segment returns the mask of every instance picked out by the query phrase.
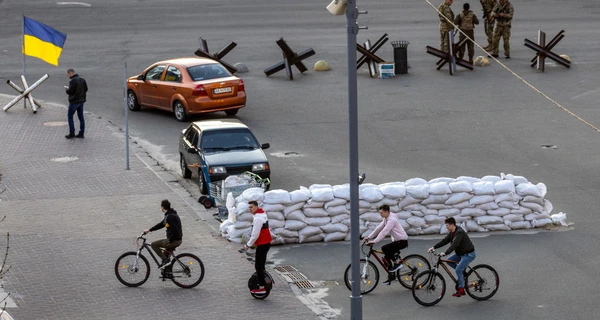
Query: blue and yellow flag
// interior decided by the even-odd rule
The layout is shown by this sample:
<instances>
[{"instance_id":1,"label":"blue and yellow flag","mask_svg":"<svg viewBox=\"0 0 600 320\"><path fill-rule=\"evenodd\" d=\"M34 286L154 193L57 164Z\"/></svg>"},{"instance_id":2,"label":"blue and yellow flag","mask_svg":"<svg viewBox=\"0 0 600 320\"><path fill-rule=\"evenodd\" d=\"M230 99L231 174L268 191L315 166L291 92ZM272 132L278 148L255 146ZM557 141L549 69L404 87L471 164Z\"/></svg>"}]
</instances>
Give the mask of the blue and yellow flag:
<instances>
[{"instance_id":1,"label":"blue and yellow flag","mask_svg":"<svg viewBox=\"0 0 600 320\"><path fill-rule=\"evenodd\" d=\"M52 65L58 66L58 60L61 54L67 35L52 28L44 24L24 16L24 35L22 52L26 55L36 57Z\"/></svg>"}]
</instances>

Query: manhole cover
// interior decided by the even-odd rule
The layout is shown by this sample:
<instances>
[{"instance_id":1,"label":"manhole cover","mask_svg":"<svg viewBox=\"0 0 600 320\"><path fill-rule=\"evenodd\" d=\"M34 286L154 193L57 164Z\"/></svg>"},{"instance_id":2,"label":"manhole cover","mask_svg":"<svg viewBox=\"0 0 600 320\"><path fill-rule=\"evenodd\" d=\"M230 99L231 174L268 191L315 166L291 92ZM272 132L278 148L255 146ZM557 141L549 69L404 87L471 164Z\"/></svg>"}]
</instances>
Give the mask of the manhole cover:
<instances>
[{"instance_id":1,"label":"manhole cover","mask_svg":"<svg viewBox=\"0 0 600 320\"><path fill-rule=\"evenodd\" d=\"M78 157L74 156L76 157L63 157L53 158L50 160L54 162L63 163L72 162L78 160Z\"/></svg>"},{"instance_id":2,"label":"manhole cover","mask_svg":"<svg viewBox=\"0 0 600 320\"><path fill-rule=\"evenodd\" d=\"M64 126L68 125L68 122L64 121L58 121L56 122L46 122L45 121L44 126L53 126L51 127L60 126Z\"/></svg>"},{"instance_id":3,"label":"manhole cover","mask_svg":"<svg viewBox=\"0 0 600 320\"><path fill-rule=\"evenodd\" d=\"M283 152L275 153L271 153L272 156L281 157L298 157L300 156L299 153L291 151L287 152Z\"/></svg>"}]
</instances>

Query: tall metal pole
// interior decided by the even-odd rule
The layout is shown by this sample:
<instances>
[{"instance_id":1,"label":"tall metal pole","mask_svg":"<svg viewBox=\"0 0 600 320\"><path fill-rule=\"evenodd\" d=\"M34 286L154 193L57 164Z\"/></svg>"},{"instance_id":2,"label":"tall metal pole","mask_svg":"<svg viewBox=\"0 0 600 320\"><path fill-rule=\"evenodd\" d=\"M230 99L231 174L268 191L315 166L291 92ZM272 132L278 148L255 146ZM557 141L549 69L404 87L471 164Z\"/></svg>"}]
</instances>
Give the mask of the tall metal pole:
<instances>
[{"instance_id":1,"label":"tall metal pole","mask_svg":"<svg viewBox=\"0 0 600 320\"><path fill-rule=\"evenodd\" d=\"M22 52L22 74L25 78L26 74L25 55L25 44L24 40L25 30L25 17L23 12L22 17ZM26 100L23 101L24 107L25 109L26 107Z\"/></svg>"},{"instance_id":2,"label":"tall metal pole","mask_svg":"<svg viewBox=\"0 0 600 320\"><path fill-rule=\"evenodd\" d=\"M348 61L348 90L349 132L349 166L350 200L350 206L351 226L350 230L351 238L351 268L352 280L351 303L351 319L356 320L362 320L362 298L360 290L360 248L359 209L358 176L359 169L358 164L358 123L357 100L357 79L356 56L356 44L358 29L357 21L358 11L356 7L355 0L348 0L346 13L347 19L347 39Z\"/></svg>"},{"instance_id":3,"label":"tall metal pole","mask_svg":"<svg viewBox=\"0 0 600 320\"><path fill-rule=\"evenodd\" d=\"M130 170L129 153L129 144L128 123L128 113L127 92L127 64L125 61L124 66L124 97L125 119L125 131L126 153L126 170Z\"/></svg>"}]
</instances>

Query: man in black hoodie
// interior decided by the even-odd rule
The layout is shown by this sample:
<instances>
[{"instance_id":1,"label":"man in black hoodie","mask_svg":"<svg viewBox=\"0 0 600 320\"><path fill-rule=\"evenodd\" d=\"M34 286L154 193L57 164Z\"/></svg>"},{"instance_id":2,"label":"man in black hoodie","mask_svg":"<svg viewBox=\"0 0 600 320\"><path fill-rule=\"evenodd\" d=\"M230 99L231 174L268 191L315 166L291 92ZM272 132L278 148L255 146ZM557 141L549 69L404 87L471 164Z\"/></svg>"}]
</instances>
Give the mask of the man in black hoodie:
<instances>
[{"instance_id":1,"label":"man in black hoodie","mask_svg":"<svg viewBox=\"0 0 600 320\"><path fill-rule=\"evenodd\" d=\"M447 264L454 268L457 276L458 286L458 291L452 295L458 297L465 295L464 287L465 283L464 275L463 273L467 267L476 257L475 248L467 234L461 227L456 226L456 222L454 218L450 217L450 218L445 219L445 225L449 232L447 236L428 250L430 253L439 248L449 243L451 243L450 247L444 252L440 253L440 257L449 254L454 251L456 253L445 260L453 261L453 263L450 262Z\"/></svg>"},{"instance_id":2,"label":"man in black hoodie","mask_svg":"<svg viewBox=\"0 0 600 320\"><path fill-rule=\"evenodd\" d=\"M70 79L69 86L65 86L65 90L69 97L68 117L69 129L69 134L65 136L67 139L71 139L75 137L80 138L84 138L85 124L83 112L84 104L86 100L86 94L88 90L86 81L81 77L72 69L67 69L67 75ZM75 131L73 117L76 112L80 123L80 128L79 133L75 136Z\"/></svg>"},{"instance_id":3,"label":"man in black hoodie","mask_svg":"<svg viewBox=\"0 0 600 320\"><path fill-rule=\"evenodd\" d=\"M182 228L180 219L175 210L171 208L171 204L167 199L161 201L161 209L164 214L163 220L151 228L144 230L145 234L152 231L158 230L162 228L166 228L166 233L167 239L162 239L152 242L151 246L156 253L162 260L162 264L158 268L163 269L171 264L171 262L162 250L172 250L181 245L182 241Z\"/></svg>"}]
</instances>

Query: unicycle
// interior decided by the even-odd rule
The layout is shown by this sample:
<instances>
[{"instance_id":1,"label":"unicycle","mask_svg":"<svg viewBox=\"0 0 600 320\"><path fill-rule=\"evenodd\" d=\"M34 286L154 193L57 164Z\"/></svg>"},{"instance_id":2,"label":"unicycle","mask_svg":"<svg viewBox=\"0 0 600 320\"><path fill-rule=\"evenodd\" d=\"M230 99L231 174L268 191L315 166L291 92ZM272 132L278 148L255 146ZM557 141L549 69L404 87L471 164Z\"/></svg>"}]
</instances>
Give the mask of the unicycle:
<instances>
[{"instance_id":1,"label":"unicycle","mask_svg":"<svg viewBox=\"0 0 600 320\"><path fill-rule=\"evenodd\" d=\"M269 295L274 283L274 281L270 274L266 271L265 272L265 287L266 293L264 294L257 294L250 292L250 293L255 299L259 299L261 300L267 298ZM248 282L248 286L249 290L253 290L258 288L259 287L257 274L256 271L250 278Z\"/></svg>"}]
</instances>

